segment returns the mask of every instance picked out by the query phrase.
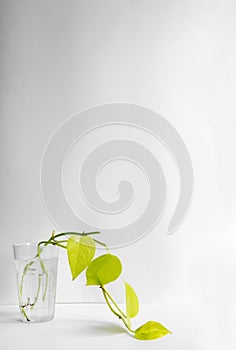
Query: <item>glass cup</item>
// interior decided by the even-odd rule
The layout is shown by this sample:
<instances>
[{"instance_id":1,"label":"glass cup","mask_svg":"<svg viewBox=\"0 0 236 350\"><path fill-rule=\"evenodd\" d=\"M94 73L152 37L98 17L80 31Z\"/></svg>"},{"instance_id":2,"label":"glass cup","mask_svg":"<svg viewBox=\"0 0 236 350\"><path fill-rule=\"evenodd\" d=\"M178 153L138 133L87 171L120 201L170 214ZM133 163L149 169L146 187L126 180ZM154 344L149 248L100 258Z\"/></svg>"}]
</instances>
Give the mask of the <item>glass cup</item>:
<instances>
[{"instance_id":1,"label":"glass cup","mask_svg":"<svg viewBox=\"0 0 236 350\"><path fill-rule=\"evenodd\" d=\"M57 276L58 256L58 251L57 247L51 245L40 247L40 253L38 250L37 244L30 243L14 244L13 249L15 262L18 296L20 312L22 321L30 323L31 322L43 322L48 321L54 318Z\"/></svg>"}]
</instances>

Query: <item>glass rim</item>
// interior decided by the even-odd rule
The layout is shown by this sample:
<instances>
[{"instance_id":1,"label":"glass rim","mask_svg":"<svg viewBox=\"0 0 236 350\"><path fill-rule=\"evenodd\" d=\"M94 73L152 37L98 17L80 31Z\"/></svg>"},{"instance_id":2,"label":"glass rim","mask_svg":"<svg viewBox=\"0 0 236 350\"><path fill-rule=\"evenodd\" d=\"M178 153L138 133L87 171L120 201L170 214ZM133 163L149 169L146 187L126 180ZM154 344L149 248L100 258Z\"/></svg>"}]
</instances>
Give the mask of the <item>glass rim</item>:
<instances>
[{"instance_id":1,"label":"glass rim","mask_svg":"<svg viewBox=\"0 0 236 350\"><path fill-rule=\"evenodd\" d=\"M23 246L37 246L37 244L38 243L34 242L24 241L26 242L16 243L12 243L12 246L20 247Z\"/></svg>"},{"instance_id":2,"label":"glass rim","mask_svg":"<svg viewBox=\"0 0 236 350\"><path fill-rule=\"evenodd\" d=\"M15 247L36 247L36 248L38 247L38 243L36 242L26 242L28 241L24 242L18 243L13 243L12 246ZM46 248L54 248L58 249L58 246L51 244L47 244L49 245L40 245L40 247L45 249Z\"/></svg>"}]
</instances>

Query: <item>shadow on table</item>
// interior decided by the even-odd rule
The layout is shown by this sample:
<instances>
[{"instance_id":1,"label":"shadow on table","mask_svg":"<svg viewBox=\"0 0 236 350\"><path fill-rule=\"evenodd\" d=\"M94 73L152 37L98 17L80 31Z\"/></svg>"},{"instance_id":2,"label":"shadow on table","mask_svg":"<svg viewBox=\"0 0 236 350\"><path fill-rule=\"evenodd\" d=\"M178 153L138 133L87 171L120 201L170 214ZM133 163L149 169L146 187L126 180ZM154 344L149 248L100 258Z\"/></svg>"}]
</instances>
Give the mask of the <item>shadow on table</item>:
<instances>
[{"instance_id":1,"label":"shadow on table","mask_svg":"<svg viewBox=\"0 0 236 350\"><path fill-rule=\"evenodd\" d=\"M79 324L78 328L76 330L77 334L89 335L93 334L93 336L96 335L111 335L127 333L125 329L118 325L114 323L102 321L94 321L90 320L92 321L83 321L83 325Z\"/></svg>"},{"instance_id":2,"label":"shadow on table","mask_svg":"<svg viewBox=\"0 0 236 350\"><path fill-rule=\"evenodd\" d=\"M12 314L8 312L4 311L1 311L0 316L0 324L2 323L7 324L18 323L22 322L19 317L16 316L16 313L12 313Z\"/></svg>"}]
</instances>

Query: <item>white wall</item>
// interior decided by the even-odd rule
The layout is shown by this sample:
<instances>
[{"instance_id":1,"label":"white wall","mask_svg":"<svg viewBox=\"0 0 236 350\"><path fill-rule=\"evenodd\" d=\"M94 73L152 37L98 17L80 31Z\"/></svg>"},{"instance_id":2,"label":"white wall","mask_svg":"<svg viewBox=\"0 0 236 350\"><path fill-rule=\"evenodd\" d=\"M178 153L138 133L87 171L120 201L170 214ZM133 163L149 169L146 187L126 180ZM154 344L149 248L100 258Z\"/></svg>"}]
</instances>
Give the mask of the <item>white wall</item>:
<instances>
[{"instance_id":1,"label":"white wall","mask_svg":"<svg viewBox=\"0 0 236 350\"><path fill-rule=\"evenodd\" d=\"M15 278L11 244L16 241L37 240L47 238L53 226L44 209L41 198L39 179L41 160L46 143L57 126L70 116L87 107L110 102L126 102L145 106L159 112L179 131L191 155L195 174L195 192L191 210L185 222L173 236L165 236L159 226L143 239L134 244L116 251L123 261L125 279L135 286L142 302L177 302L192 299L235 301L236 289L236 233L235 209L236 205L235 126L235 67L236 57L234 36L236 8L233 0L206 1L172 0L158 1L150 0L116 1L14 0L0 1L1 28L0 33L1 43L1 132L0 143L1 161L0 232L1 236L0 255L0 303L16 303ZM96 288L83 287L83 278L72 284L66 262L66 256L61 253L57 301L91 301L102 300ZM113 292L119 296L121 292Z\"/></svg>"}]
</instances>

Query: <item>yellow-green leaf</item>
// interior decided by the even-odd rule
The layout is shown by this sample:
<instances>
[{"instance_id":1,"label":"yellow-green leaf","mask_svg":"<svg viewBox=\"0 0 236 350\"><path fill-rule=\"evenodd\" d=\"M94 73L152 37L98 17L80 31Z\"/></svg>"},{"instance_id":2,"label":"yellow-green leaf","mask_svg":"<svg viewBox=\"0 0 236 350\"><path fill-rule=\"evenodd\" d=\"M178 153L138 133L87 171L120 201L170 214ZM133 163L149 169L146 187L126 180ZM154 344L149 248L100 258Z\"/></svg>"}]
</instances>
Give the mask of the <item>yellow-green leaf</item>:
<instances>
[{"instance_id":1,"label":"yellow-green leaf","mask_svg":"<svg viewBox=\"0 0 236 350\"><path fill-rule=\"evenodd\" d=\"M88 237L89 236L84 236L78 239L78 236L72 236L68 239L67 246L67 251L68 259L72 275L72 279L74 280L89 264L93 258L95 253L95 244L92 238Z\"/></svg>"},{"instance_id":2,"label":"yellow-green leaf","mask_svg":"<svg viewBox=\"0 0 236 350\"><path fill-rule=\"evenodd\" d=\"M128 324L130 325L130 318L132 318L136 316L138 314L139 310L139 301L137 296L134 290L128 283L124 282L125 283L126 299L126 312Z\"/></svg>"},{"instance_id":3,"label":"yellow-green leaf","mask_svg":"<svg viewBox=\"0 0 236 350\"><path fill-rule=\"evenodd\" d=\"M142 340L150 340L159 338L171 333L171 332L162 325L159 323L155 321L149 321L137 329L135 331L135 338Z\"/></svg>"},{"instance_id":4,"label":"yellow-green leaf","mask_svg":"<svg viewBox=\"0 0 236 350\"><path fill-rule=\"evenodd\" d=\"M121 272L122 268L122 266L120 260L115 256L109 253L106 254L101 256L93 260L86 270L86 275L87 281L86 285L104 285L113 281L118 278Z\"/></svg>"}]
</instances>

